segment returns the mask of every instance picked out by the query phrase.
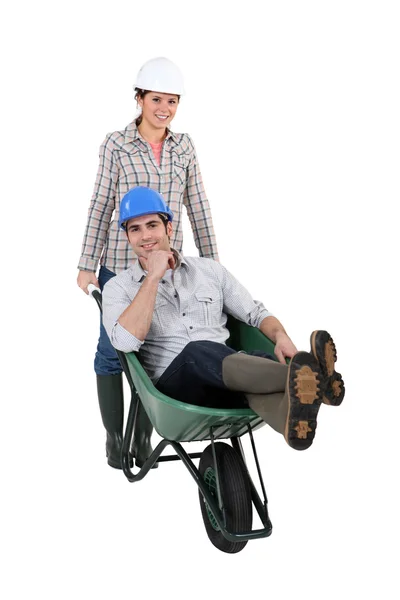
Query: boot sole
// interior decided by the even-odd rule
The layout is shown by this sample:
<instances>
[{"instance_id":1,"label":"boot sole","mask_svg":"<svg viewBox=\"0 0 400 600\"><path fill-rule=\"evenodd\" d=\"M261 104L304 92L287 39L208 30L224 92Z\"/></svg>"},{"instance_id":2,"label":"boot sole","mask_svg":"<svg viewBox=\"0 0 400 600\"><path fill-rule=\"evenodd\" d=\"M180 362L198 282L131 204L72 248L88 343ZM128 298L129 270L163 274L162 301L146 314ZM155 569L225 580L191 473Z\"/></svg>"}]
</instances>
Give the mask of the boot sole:
<instances>
[{"instance_id":1,"label":"boot sole","mask_svg":"<svg viewBox=\"0 0 400 600\"><path fill-rule=\"evenodd\" d=\"M322 394L320 386L321 378L321 374L318 362L312 355L306 352L298 352L292 359L289 365L286 388L289 401L289 407L286 422L284 436L289 446L297 450L304 450L311 446L314 439L317 425L317 416L322 400Z\"/></svg>"},{"instance_id":2,"label":"boot sole","mask_svg":"<svg viewBox=\"0 0 400 600\"><path fill-rule=\"evenodd\" d=\"M333 340L329 333L321 330L312 332L310 340L312 353L318 362L323 376L323 403L335 406L340 405L343 400L345 393L345 387L341 374L335 371L335 364L337 360L337 351Z\"/></svg>"},{"instance_id":3,"label":"boot sole","mask_svg":"<svg viewBox=\"0 0 400 600\"><path fill-rule=\"evenodd\" d=\"M116 460L116 459L112 457L106 452L107 462L108 465L113 468L122 470L121 460ZM131 455L129 455L129 463L128 463L130 468L133 468L133 460Z\"/></svg>"}]
</instances>

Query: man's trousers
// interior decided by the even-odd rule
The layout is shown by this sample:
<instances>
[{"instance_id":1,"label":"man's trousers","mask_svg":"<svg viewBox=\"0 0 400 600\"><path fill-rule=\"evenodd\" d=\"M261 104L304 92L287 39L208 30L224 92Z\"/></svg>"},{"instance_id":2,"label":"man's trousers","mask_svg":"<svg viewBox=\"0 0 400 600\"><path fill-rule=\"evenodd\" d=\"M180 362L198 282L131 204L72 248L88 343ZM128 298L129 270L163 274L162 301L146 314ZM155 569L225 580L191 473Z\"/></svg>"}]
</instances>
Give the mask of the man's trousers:
<instances>
[{"instance_id":1,"label":"man's trousers","mask_svg":"<svg viewBox=\"0 0 400 600\"><path fill-rule=\"evenodd\" d=\"M161 392L180 401L203 406L235 408L249 406L279 433L284 432L288 408L288 403L285 393L288 367L277 362L271 355L259 352L249 354L235 351L223 344L209 341L190 342L172 362L159 379L156 386Z\"/></svg>"}]
</instances>

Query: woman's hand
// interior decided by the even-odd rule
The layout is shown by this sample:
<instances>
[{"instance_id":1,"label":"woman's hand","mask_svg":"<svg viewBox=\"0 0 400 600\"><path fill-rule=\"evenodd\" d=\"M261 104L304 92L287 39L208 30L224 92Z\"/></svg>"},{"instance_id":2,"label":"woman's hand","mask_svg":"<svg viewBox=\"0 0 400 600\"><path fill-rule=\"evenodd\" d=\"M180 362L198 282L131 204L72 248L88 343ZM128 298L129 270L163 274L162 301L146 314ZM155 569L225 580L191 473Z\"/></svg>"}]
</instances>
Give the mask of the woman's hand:
<instances>
[{"instance_id":1,"label":"woman's hand","mask_svg":"<svg viewBox=\"0 0 400 600\"><path fill-rule=\"evenodd\" d=\"M89 284L93 284L98 288L100 287L95 273L94 272L86 271L79 271L79 273L77 279L78 286L87 294L89 293L87 288Z\"/></svg>"}]
</instances>

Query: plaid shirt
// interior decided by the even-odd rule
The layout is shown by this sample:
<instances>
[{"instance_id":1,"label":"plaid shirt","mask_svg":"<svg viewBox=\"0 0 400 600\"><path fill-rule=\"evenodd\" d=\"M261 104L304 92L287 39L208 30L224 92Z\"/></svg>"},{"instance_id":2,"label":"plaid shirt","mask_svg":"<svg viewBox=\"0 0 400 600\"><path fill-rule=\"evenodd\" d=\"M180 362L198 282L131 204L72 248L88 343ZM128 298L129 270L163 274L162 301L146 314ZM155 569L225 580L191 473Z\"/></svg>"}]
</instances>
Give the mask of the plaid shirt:
<instances>
[{"instance_id":1,"label":"plaid shirt","mask_svg":"<svg viewBox=\"0 0 400 600\"><path fill-rule=\"evenodd\" d=\"M216 243L209 205L205 192L193 142L188 134L179 134L168 131L162 150L160 167L158 166L150 146L140 135L134 121L123 130L108 134L100 149L100 162L94 190L89 209L87 227L84 235L81 258L78 266L79 270L96 271L99 262L112 271L117 273L128 268L136 257L127 241L125 232L118 227L120 200L134 186L147 186L161 193L174 214L174 230L170 245L180 251L182 250L183 236L181 219L182 205L186 206L196 245L201 256L218 259Z\"/></svg>"},{"instance_id":2,"label":"plaid shirt","mask_svg":"<svg viewBox=\"0 0 400 600\"><path fill-rule=\"evenodd\" d=\"M159 283L151 326L144 342L138 339L118 323L119 317L132 302L138 292L145 277L145 273L138 260L128 269L109 280L105 286L102 294L103 314L103 323L113 346L124 352L140 351L141 363L155 384L164 371L190 341L209 340L224 344L230 335L226 325L228 313L254 327L259 327L263 319L271 315L261 302L253 300L249 292L218 262L205 258L179 256L180 262L174 271L169 270Z\"/></svg>"}]
</instances>

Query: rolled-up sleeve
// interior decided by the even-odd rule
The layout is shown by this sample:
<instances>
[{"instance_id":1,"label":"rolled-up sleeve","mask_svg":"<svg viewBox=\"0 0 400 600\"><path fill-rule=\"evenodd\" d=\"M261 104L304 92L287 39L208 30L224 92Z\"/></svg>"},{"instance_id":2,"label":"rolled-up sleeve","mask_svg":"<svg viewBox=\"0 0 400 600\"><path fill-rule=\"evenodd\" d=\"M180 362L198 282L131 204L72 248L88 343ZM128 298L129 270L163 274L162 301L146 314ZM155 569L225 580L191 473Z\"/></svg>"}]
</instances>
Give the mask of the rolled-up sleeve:
<instances>
[{"instance_id":1,"label":"rolled-up sleeve","mask_svg":"<svg viewBox=\"0 0 400 600\"><path fill-rule=\"evenodd\" d=\"M110 133L101 146L99 153L99 165L95 185L88 212L88 218L83 240L81 255L78 266L79 270L96 271L97 267L103 248L105 244L110 223L115 206L115 200L116 190L119 174L118 166L115 161L113 156L114 144Z\"/></svg>"},{"instance_id":2,"label":"rolled-up sleeve","mask_svg":"<svg viewBox=\"0 0 400 600\"><path fill-rule=\"evenodd\" d=\"M194 145L190 137L188 135L191 152L191 157L189 165L187 169L187 181L183 199L183 203L186 207L189 219L192 229L195 243L201 257L205 257L218 260L218 255L215 232L212 220L210 206L205 191Z\"/></svg>"},{"instance_id":3,"label":"rolled-up sleeve","mask_svg":"<svg viewBox=\"0 0 400 600\"><path fill-rule=\"evenodd\" d=\"M274 316L265 307L263 303L254 299L243 285L224 267L218 263L214 263L214 269L222 285L223 295L223 309L225 313L229 314L253 327L259 328L263 319L269 316Z\"/></svg>"},{"instance_id":4,"label":"rolled-up sleeve","mask_svg":"<svg viewBox=\"0 0 400 600\"><path fill-rule=\"evenodd\" d=\"M116 349L126 353L135 351L139 351L144 342L134 336L118 323L118 319L125 310L131 304L131 300L122 286L113 278L108 281L104 287L102 295L103 323L111 343Z\"/></svg>"}]
</instances>

